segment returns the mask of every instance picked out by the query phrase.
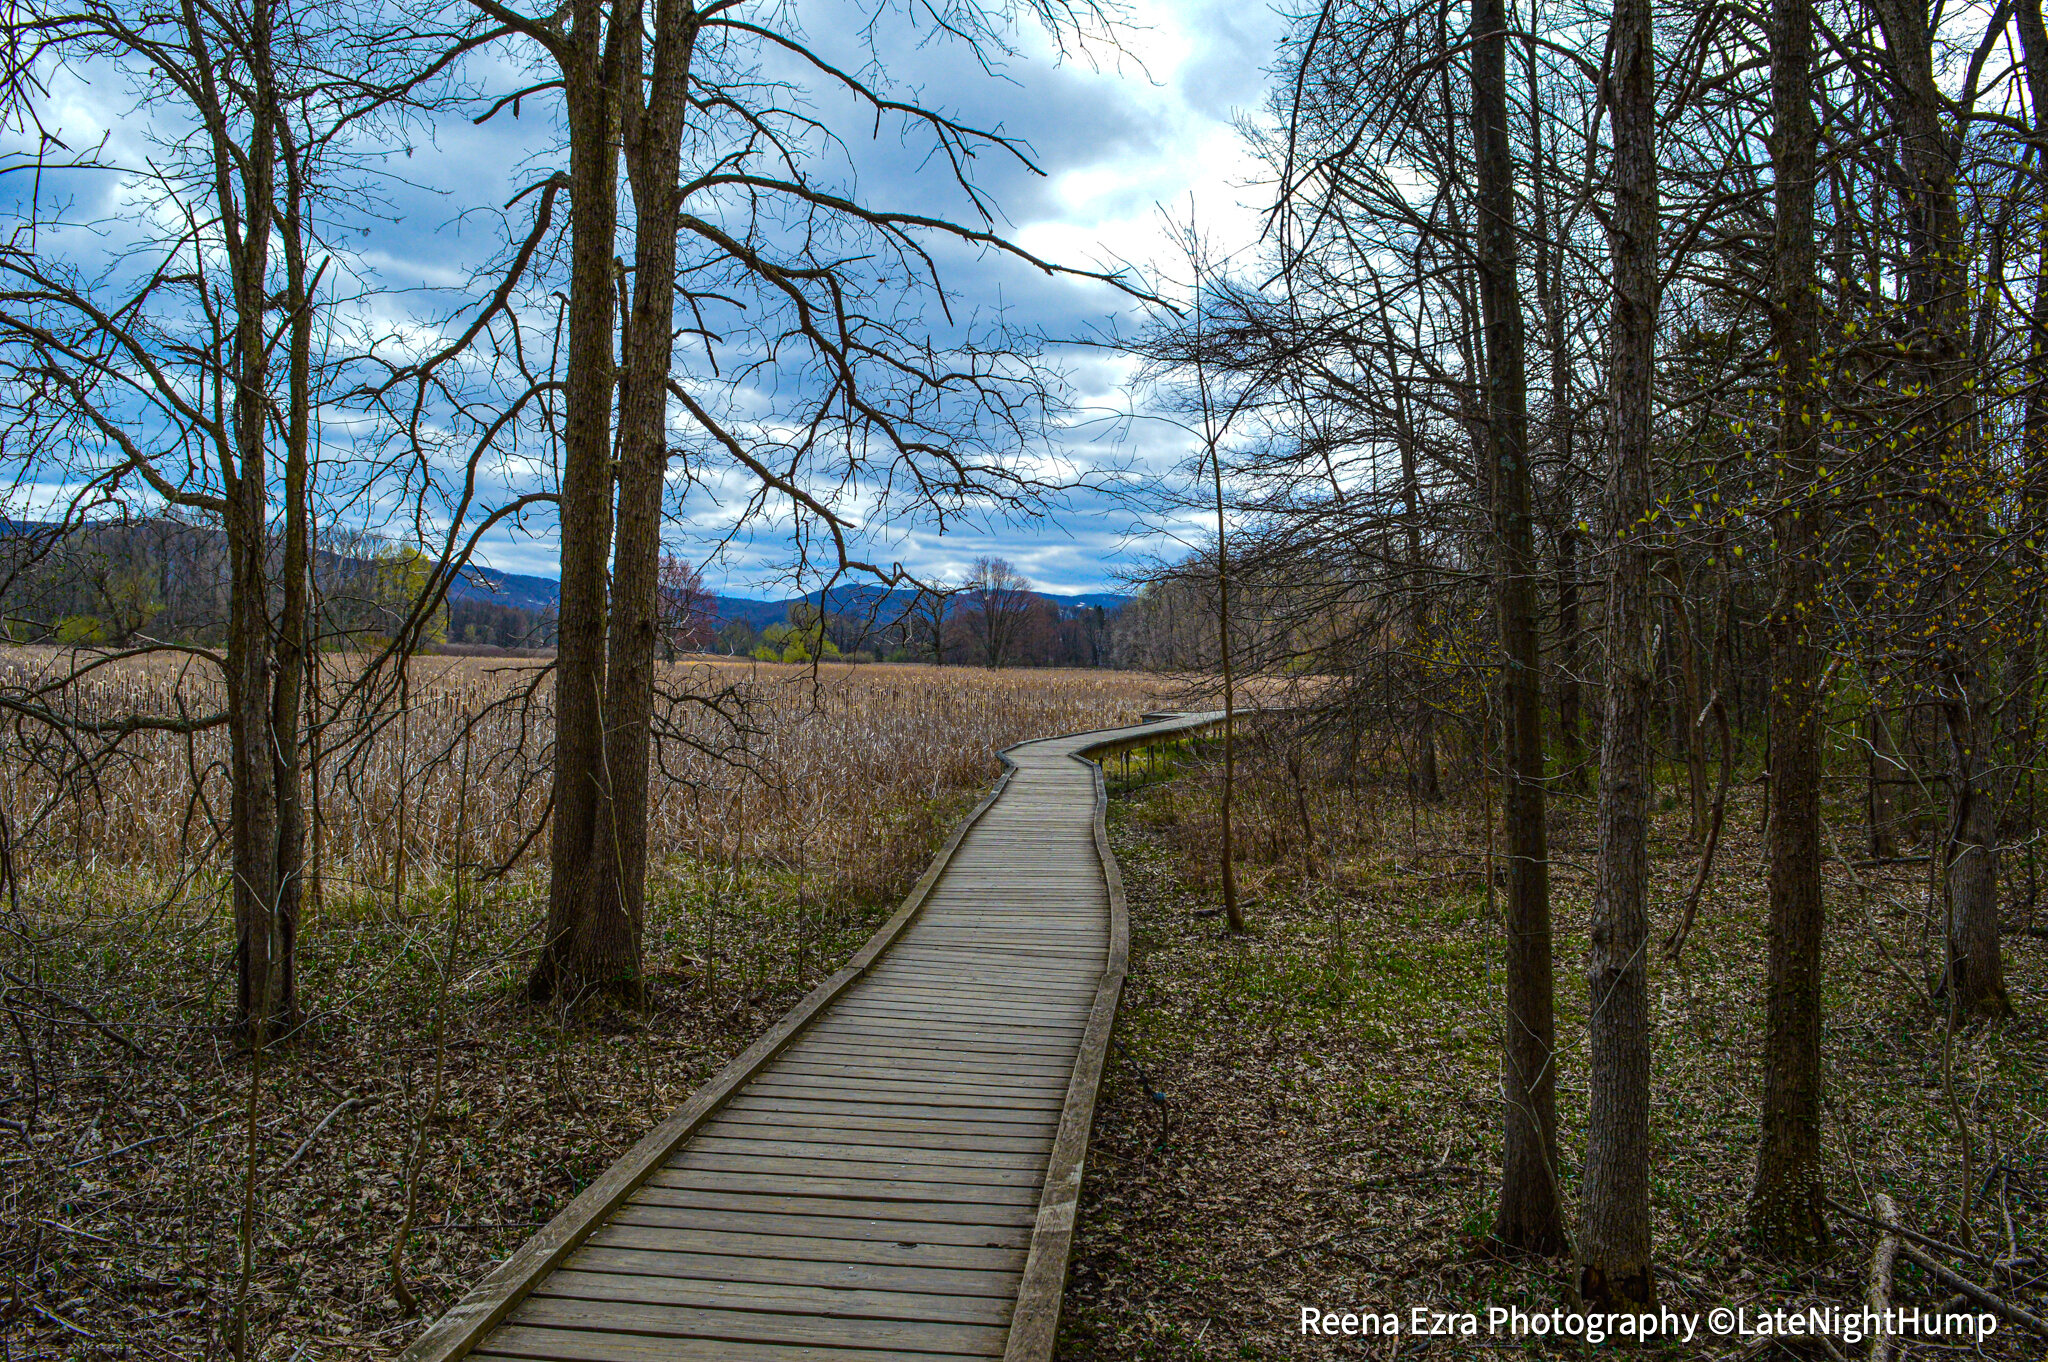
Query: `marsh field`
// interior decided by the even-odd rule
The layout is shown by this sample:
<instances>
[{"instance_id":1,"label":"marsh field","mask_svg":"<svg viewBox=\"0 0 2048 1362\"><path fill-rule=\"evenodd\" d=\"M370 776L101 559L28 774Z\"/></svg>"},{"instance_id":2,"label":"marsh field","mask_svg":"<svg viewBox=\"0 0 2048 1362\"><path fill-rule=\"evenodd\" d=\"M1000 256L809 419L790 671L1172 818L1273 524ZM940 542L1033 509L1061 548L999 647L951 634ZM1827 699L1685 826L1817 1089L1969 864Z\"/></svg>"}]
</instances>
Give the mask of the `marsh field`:
<instances>
[{"instance_id":1,"label":"marsh field","mask_svg":"<svg viewBox=\"0 0 2048 1362\"><path fill-rule=\"evenodd\" d=\"M707 661L668 668L674 730L658 773L646 946L648 997L641 1010L535 1008L523 988L545 912L546 697L530 661L418 658L402 706L328 730L298 966L308 1019L295 1036L258 1057L254 1151L250 1147L252 1059L234 1027L233 935L209 819L226 743L145 733L90 791L50 788L44 756L15 737L0 760L12 875L3 944L10 1023L0 1063L0 1269L7 1283L0 1328L7 1358L223 1358L237 1293L247 1291L257 1356L302 1360L395 1354L432 1317L860 945L999 770L996 750L1029 737L1127 723L1171 689L1145 674L884 666L808 668ZM206 698L164 663L101 672L108 713L177 712ZM239 1228L246 1189L259 1227L244 1276ZM21 649L0 663L30 674L61 659ZM401 1268L410 1312L394 1288L393 1249L409 1219Z\"/></svg>"},{"instance_id":2,"label":"marsh field","mask_svg":"<svg viewBox=\"0 0 2048 1362\"><path fill-rule=\"evenodd\" d=\"M999 769L995 750L1028 737L1117 724L1185 697L1172 679L1132 673L680 663L666 674L677 740L663 748L642 1008L532 1006L523 985L544 909L545 723L530 661L421 658L376 724L330 726L300 956L306 1024L253 1059L232 1024L232 942L208 817L221 754L200 738L147 735L90 790L55 790L18 733L5 752L7 1030L0 1044L1 1339L14 1358L220 1358L243 1294L258 1356L288 1362L395 1355L434 1316L860 944ZM1175 746L1110 763L1112 839L1130 892L1133 962L1096 1127L1059 1355L1074 1362L1411 1354L1417 1339L1304 1340L1300 1307L1372 1310L1557 1304L1562 1263L1497 1255L1487 1233L1499 1172L1498 804L1467 752L1438 802L1413 798L1395 741L1343 754L1324 736L1269 715L1245 725L1234 828L1250 933L1232 938L1218 920L1218 746ZM1865 868L1839 855L1828 864L1826 1160L1831 1193L1852 1207L1887 1191L1913 1227L1993 1261L2005 1297L2038 1313L2048 1102L2048 957L2025 904L2005 935L2014 1019L1955 1028L1929 990L1940 948L1924 864ZM1757 785L1737 781L1719 859L1682 952L1654 957L1653 1201L1660 1296L1675 1308L1862 1300L1873 1235L1847 1217L1821 1266L1794 1270L1752 1257L1740 1231L1756 1133L1764 898ZM1584 1114L1585 942L1591 803L1562 796L1556 826L1562 1180L1575 1178ZM1657 942L1696 873L1677 771L1663 769L1651 848ZM200 699L163 664L103 673L110 712L173 712ZM1892 1290L1899 1305L1943 1304L1952 1293L1901 1262ZM1981 1348L1988 1357L2038 1356L2010 1329ZM1767 1356L1748 1340L1675 1355ZM26 673L55 659L21 650L0 661Z\"/></svg>"}]
</instances>

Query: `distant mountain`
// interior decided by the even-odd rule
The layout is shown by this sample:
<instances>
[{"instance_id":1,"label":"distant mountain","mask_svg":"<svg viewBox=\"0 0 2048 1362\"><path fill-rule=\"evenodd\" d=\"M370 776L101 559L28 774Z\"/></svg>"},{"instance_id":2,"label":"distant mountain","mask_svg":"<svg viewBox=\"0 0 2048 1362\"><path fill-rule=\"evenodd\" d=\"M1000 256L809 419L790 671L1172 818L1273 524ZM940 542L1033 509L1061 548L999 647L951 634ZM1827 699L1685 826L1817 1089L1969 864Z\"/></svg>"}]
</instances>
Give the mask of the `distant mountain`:
<instances>
[{"instance_id":1,"label":"distant mountain","mask_svg":"<svg viewBox=\"0 0 2048 1362\"><path fill-rule=\"evenodd\" d=\"M559 605L560 588L557 579L503 572L485 567L472 565L465 569L462 579L452 585L448 594L451 601L489 601L528 610L553 610Z\"/></svg>"},{"instance_id":2,"label":"distant mountain","mask_svg":"<svg viewBox=\"0 0 2048 1362\"><path fill-rule=\"evenodd\" d=\"M873 619L879 625L897 620L914 605L917 592L856 584L834 587L829 593L811 592L799 598L768 600L720 595L713 598L721 622L741 621L758 630L787 620L789 607L799 601L814 605L826 596L828 613ZM487 600L531 610L553 609L559 602L559 581L549 578L501 572L495 569L473 566L450 592L451 600ZM1069 595L1037 593L1066 611L1084 608L1100 608L1111 613L1121 608L1130 598L1113 593L1100 592Z\"/></svg>"}]
</instances>

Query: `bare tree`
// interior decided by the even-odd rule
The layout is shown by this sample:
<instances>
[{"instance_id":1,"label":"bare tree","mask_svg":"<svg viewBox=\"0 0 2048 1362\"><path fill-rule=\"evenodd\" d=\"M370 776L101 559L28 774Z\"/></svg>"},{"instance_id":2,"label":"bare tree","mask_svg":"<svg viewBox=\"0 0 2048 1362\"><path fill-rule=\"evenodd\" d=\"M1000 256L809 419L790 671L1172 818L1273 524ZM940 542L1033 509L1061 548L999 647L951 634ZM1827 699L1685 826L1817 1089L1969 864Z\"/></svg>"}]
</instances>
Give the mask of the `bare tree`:
<instances>
[{"instance_id":1,"label":"bare tree","mask_svg":"<svg viewBox=\"0 0 2048 1362\"><path fill-rule=\"evenodd\" d=\"M1589 938L1589 1105L1578 1276L1578 1294L1591 1308L1635 1312L1654 1305L1649 1194L1650 1036L1647 960L1649 726L1654 683L1649 656L1653 417L1659 281L1654 33L1650 0L1616 0L1609 45L1613 140L1613 317L1610 334L1610 388L1614 411L1608 467L1603 557L1607 557L1606 690L1598 799L1599 855Z\"/></svg>"},{"instance_id":2,"label":"bare tree","mask_svg":"<svg viewBox=\"0 0 2048 1362\"><path fill-rule=\"evenodd\" d=\"M1767 851L1770 901L1763 1119L1749 1221L1755 1234L1774 1251L1792 1256L1819 1257L1828 1245L1821 1163L1821 976L1824 921L1820 876L1820 656L1815 637L1821 528L1816 483L1820 434L1814 366L1818 341L1818 292L1815 274L1814 209L1817 139L1812 82L1813 36L1810 0L1773 0L1770 32L1774 216L1772 337L1777 355L1777 592L1771 611L1770 790L1772 803Z\"/></svg>"},{"instance_id":3,"label":"bare tree","mask_svg":"<svg viewBox=\"0 0 2048 1362\"><path fill-rule=\"evenodd\" d=\"M930 652L932 665L943 666L945 661L946 629L955 599L965 588L938 576L919 584L907 614L911 632Z\"/></svg>"},{"instance_id":4,"label":"bare tree","mask_svg":"<svg viewBox=\"0 0 2048 1362\"><path fill-rule=\"evenodd\" d=\"M91 270L66 257L63 221L32 222L0 247L0 355L9 387L7 457L33 476L54 474L82 489L68 510L81 522L106 506L155 506L220 537L226 590L217 648L136 640L114 656L166 649L215 669L226 698L217 714L138 715L105 726L101 738L146 729L193 734L221 725L230 735L227 826L237 947L237 1013L256 1039L294 1025L300 1013L295 962L306 823L300 764L309 646L315 326L336 283L322 232L331 228L341 143L411 78L374 53L343 76L330 61L358 44L348 13L268 0L238 10L165 9L89 0L36 6L19 33L10 98L32 111L43 95L35 82L46 61L100 60L138 82L158 145L154 172L128 190L160 206L135 222L176 226L136 235L118 270ZM4 701L18 715L49 720L61 680Z\"/></svg>"},{"instance_id":5,"label":"bare tree","mask_svg":"<svg viewBox=\"0 0 2048 1362\"><path fill-rule=\"evenodd\" d=\"M967 609L966 622L978 640L984 665L993 670L1013 662L1020 631L1034 599L1028 580L1004 558L985 555L975 561L960 592Z\"/></svg>"},{"instance_id":6,"label":"bare tree","mask_svg":"<svg viewBox=\"0 0 2048 1362\"><path fill-rule=\"evenodd\" d=\"M1501 0L1475 0L1471 13L1471 93L1476 181L1476 238L1486 380L1482 428L1491 501L1496 607L1502 666L1502 711L1505 727L1503 782L1508 888L1504 920L1506 1009L1501 1072L1506 1144L1496 1236L1516 1248L1547 1255L1564 1246L1556 1169L1555 1036L1540 653L1525 370L1525 334L1515 216L1515 175L1508 130L1507 81L1508 20Z\"/></svg>"},{"instance_id":7,"label":"bare tree","mask_svg":"<svg viewBox=\"0 0 2048 1362\"><path fill-rule=\"evenodd\" d=\"M510 38L545 61L551 79L499 99L492 114L539 90L561 90L569 167L544 182L532 234L458 343L415 372L425 389L457 354L486 343L516 353L548 297L521 294L558 190L570 195L566 330L559 375L525 370L495 414L472 420L479 443L531 410L560 449L561 607L554 680L555 794L551 817L549 920L529 987L536 1000L602 991L639 996L649 775L663 705L654 671L660 519L673 422L702 459L723 461L756 487L754 510L778 502L826 554L827 589L849 573L892 585L902 574L861 560L850 544L853 522L820 485L869 498L894 516L1035 504L1052 486L1015 455L1061 406L1060 378L1030 346L984 331L939 344L919 308L946 298L931 243L941 240L1059 270L995 234L993 210L968 174L977 155L1002 155L1035 170L1020 142L958 121L889 86L878 12L866 34L877 61L838 60L805 37L790 14L755 15L718 0L572 0L565 18L473 0L491 31L464 39ZM953 167L959 216L870 205L834 168L839 144L808 106L805 79L896 123ZM946 34L989 67L1011 53L1004 17L973 4L948 19ZM1109 12L1092 4L1046 3L1027 10L1061 45L1103 37ZM760 82L757 61L791 63L793 79ZM691 347L677 352L678 312L688 310ZM613 261L631 255L631 286L619 287ZM633 208L624 214L618 192L621 157ZM780 402L765 413L755 399L771 388Z\"/></svg>"},{"instance_id":8,"label":"bare tree","mask_svg":"<svg viewBox=\"0 0 2048 1362\"><path fill-rule=\"evenodd\" d=\"M673 553L663 553L659 569L656 625L662 661L674 662L679 654L703 651L710 643L716 629L716 600L706 588L701 571L690 562Z\"/></svg>"}]
</instances>

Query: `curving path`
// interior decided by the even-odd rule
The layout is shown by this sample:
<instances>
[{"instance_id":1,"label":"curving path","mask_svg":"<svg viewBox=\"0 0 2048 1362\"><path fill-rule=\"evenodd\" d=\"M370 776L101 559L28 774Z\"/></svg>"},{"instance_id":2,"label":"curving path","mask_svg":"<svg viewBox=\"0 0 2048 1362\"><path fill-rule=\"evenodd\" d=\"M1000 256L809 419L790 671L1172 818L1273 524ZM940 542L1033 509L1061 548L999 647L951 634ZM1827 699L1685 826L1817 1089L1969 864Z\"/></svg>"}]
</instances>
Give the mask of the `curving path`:
<instances>
[{"instance_id":1,"label":"curving path","mask_svg":"<svg viewBox=\"0 0 2048 1362\"><path fill-rule=\"evenodd\" d=\"M1026 743L1007 751L1004 778L960 827L896 914L852 960L614 1166L405 1352L405 1362L440 1362L461 1357L579 1362L780 1362L802 1358L916 1362L958 1356L1042 1362L1051 1356L1093 1106L1124 971L1127 940L1120 883L1103 831L1101 773L1085 756L1209 726L1222 716L1202 714Z\"/></svg>"}]
</instances>

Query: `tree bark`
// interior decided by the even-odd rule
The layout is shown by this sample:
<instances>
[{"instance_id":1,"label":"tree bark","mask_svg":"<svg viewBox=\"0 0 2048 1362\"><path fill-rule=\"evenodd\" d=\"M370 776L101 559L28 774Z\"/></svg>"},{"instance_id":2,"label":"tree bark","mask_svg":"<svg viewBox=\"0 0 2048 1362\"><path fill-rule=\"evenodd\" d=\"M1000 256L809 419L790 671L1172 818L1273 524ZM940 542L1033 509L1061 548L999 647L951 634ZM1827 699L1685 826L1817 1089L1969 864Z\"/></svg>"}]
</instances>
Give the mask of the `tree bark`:
<instances>
[{"instance_id":1,"label":"tree bark","mask_svg":"<svg viewBox=\"0 0 2048 1362\"><path fill-rule=\"evenodd\" d=\"M1649 1113L1650 1035L1646 960L1647 944L1649 730L1656 678L1651 636L1649 523L1652 505L1652 417L1658 301L1655 59L1650 0L1615 0L1610 43L1614 157L1612 226L1613 298L1610 381L1613 421L1607 477L1606 715L1602 733L1597 813L1599 846L1588 955L1589 1106L1577 1291L1589 1309L1639 1311L1655 1305L1649 1214Z\"/></svg>"},{"instance_id":2,"label":"tree bark","mask_svg":"<svg viewBox=\"0 0 2048 1362\"><path fill-rule=\"evenodd\" d=\"M619 404L618 510L606 676L607 758L612 797L599 808L597 909L611 931L628 933L629 972L618 981L622 994L638 999L644 924L655 659L658 629L662 507L668 454L668 382L673 352L677 238L681 207L680 162L690 64L698 29L696 13L687 0L654 0L652 63L645 107L640 107L640 6L614 15L613 24L631 23L623 69L635 74L623 87L623 150L635 208L635 266L629 311L625 321Z\"/></svg>"},{"instance_id":3,"label":"tree bark","mask_svg":"<svg viewBox=\"0 0 2048 1362\"><path fill-rule=\"evenodd\" d=\"M1768 1251L1785 1257L1818 1257L1828 1246L1821 1153L1821 975L1824 916L1820 877L1820 656L1812 632L1819 624L1820 509L1814 485L1819 441L1818 300L1814 234L1814 193L1817 141L1812 91L1812 17L1809 0L1773 0L1769 32L1773 121L1774 223L1773 339L1778 355L1778 486L1776 593L1770 612L1769 789L1771 808L1767 831L1769 905L1764 1096L1757 1169L1749 1210L1750 1230Z\"/></svg>"},{"instance_id":4,"label":"tree bark","mask_svg":"<svg viewBox=\"0 0 2048 1362\"><path fill-rule=\"evenodd\" d=\"M1988 775L1977 737L1986 728L1967 696L1942 706L1950 743L1950 785L1958 793L1945 853L1947 860L1946 984L1953 1007L1963 1015L2007 1016L2013 1011L2003 976L1998 917L1998 848L2001 814L1996 781Z\"/></svg>"},{"instance_id":5,"label":"tree bark","mask_svg":"<svg viewBox=\"0 0 2048 1362\"><path fill-rule=\"evenodd\" d=\"M273 703L268 519L269 338L266 331L270 251L275 222L277 139L275 98L269 61L272 30L270 6L259 2L249 12L250 127L243 153L220 144L225 132L214 133L220 227L231 272L235 321L232 344L234 462L224 471L224 526L230 573L226 665L232 774L230 812L238 975L238 1014L256 1044L294 1020L292 938L279 871L279 813L271 728ZM209 68L215 59L194 17L189 55L196 67Z\"/></svg>"},{"instance_id":6,"label":"tree bark","mask_svg":"<svg viewBox=\"0 0 2048 1362\"><path fill-rule=\"evenodd\" d=\"M1552 951L1545 810L1541 671L1527 430L1525 344L1514 215L1514 172L1507 124L1506 19L1502 0L1477 0L1472 11L1472 88L1477 196L1477 234L1486 381L1483 433L1495 544L1496 604L1503 670L1505 849L1509 864L1505 915L1507 1032L1503 1043L1504 1163L1496 1236L1528 1253L1552 1254L1564 1246L1555 1174L1555 1086Z\"/></svg>"},{"instance_id":7,"label":"tree bark","mask_svg":"<svg viewBox=\"0 0 2048 1362\"><path fill-rule=\"evenodd\" d=\"M1899 0L1880 0L1874 7L1883 30L1907 184L1905 188L1914 249L1908 276L1913 319L1924 335L1920 347L1929 405L1914 436L1931 479L1969 482L1985 476L1966 380L1973 367L1968 310L1971 285L1956 194L1958 139L1943 122L1947 97L1937 84L1925 6ZM1936 606L1941 643L1932 657L1951 738L1949 839L1945 847L1950 953L1948 979L1953 1004L1966 1013L2009 1013L1999 957L1997 863L1999 704L1990 703L1992 657L1985 641L1993 606L1984 590L1948 588L1951 593ZM1934 542L1960 543L1962 560L1941 564L1943 582L1961 582L1976 575L1976 547L1989 533L1978 511L1942 507L1919 530ZM1939 487L1937 501L1950 502L1947 487ZM1955 953L1966 942L1971 956Z\"/></svg>"},{"instance_id":8,"label":"tree bark","mask_svg":"<svg viewBox=\"0 0 2048 1362\"><path fill-rule=\"evenodd\" d=\"M274 650L270 725L271 775L276 802L276 902L273 933L278 946L278 991L273 1007L282 1028L299 1022L296 986L296 938L305 888L306 816L302 777L301 735L306 706L311 608L311 361L314 306L312 291L319 284L306 256L304 168L301 149L291 143L285 120L279 119L287 185L286 210L279 235L286 262L286 304L289 311L283 530L278 583L279 610Z\"/></svg>"},{"instance_id":9,"label":"tree bark","mask_svg":"<svg viewBox=\"0 0 2048 1362\"><path fill-rule=\"evenodd\" d=\"M635 987L638 976L634 931L615 895L603 893L605 848L599 846L599 830L612 820L605 683L608 610L607 562L613 537L612 412L615 313L614 246L618 218L619 80L625 22L606 26L604 0L572 0L563 72L570 141L571 263L560 488L560 598L555 678L555 743L548 924L528 990L537 1002L617 984Z\"/></svg>"},{"instance_id":10,"label":"tree bark","mask_svg":"<svg viewBox=\"0 0 2048 1362\"><path fill-rule=\"evenodd\" d=\"M2035 784L2039 722L2036 700L2044 613L2040 578L2037 572L2021 600L2005 689L2015 766L2020 776L2007 800L2002 835L2009 842L2031 844L2035 828ZM2037 507L2048 505L2048 223L2036 227L2038 236L2034 294L2028 316L2029 360L2026 373L2028 386L2022 426L2022 472L2025 502ZM2041 0L2020 0L2016 12L2037 139L2048 137L2048 25L2044 25ZM2032 152L2036 178L2048 186L2048 149L2038 142Z\"/></svg>"}]
</instances>

